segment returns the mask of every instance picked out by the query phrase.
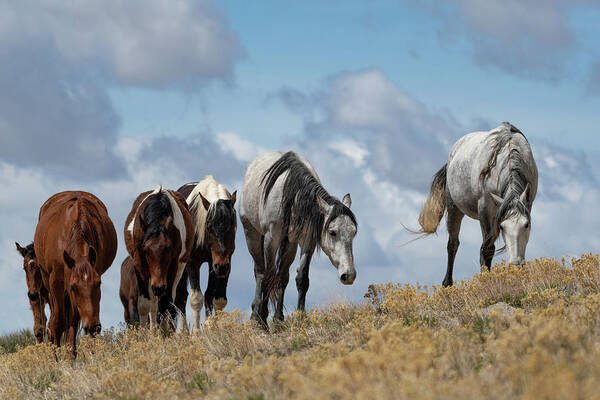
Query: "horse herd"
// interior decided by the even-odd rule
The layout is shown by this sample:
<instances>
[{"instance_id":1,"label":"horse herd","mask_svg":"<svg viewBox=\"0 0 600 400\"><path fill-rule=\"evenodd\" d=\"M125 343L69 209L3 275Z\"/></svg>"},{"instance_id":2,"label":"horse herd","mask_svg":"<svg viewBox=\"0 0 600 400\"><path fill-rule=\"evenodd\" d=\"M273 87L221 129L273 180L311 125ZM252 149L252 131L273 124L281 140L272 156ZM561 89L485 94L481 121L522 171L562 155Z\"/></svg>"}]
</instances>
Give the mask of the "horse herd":
<instances>
[{"instance_id":1,"label":"horse herd","mask_svg":"<svg viewBox=\"0 0 600 400\"><path fill-rule=\"evenodd\" d=\"M124 239L129 256L122 262L120 294L126 322L173 330L178 319L180 329L187 329L186 306L189 294L193 314L192 331L200 329L200 313L204 305L207 316L227 305L226 291L235 244L237 217L235 207L237 196L209 175L203 181L185 184L176 191L161 187L139 194L124 224ZM321 249L329 258L343 284L351 285L356 277L353 253L353 240L357 233L357 220L351 209L351 196L347 193L341 201L327 193L310 163L295 152L262 154L247 165L239 209L248 249L253 259L256 289L252 306L252 318L266 329L269 302L274 303L274 320L283 320L284 292L289 280L289 269L300 247L300 264L297 270L298 310L304 310L311 259L316 249ZM510 123L504 123L490 131L467 134L453 146L446 165L435 175L429 196L419 216L420 232L426 235L435 232L446 210L449 235L447 272L443 282L444 287L452 284L452 273L462 218L467 215L480 221L482 231L481 264L489 267L495 251L494 244L501 231L511 263L522 264L530 230L531 208L537 189L537 169L526 137ZM34 316L34 333L39 343L43 341L46 331L45 305L49 304L48 340L58 346L66 338L74 358L77 333L81 324L85 333L93 336L101 331L100 317L101 276L113 263L117 248L117 234L104 204L90 192L70 191L53 195L41 206L33 243L25 247L15 244L22 257L31 308ZM208 263L208 284L203 295L199 282L200 265Z\"/></svg>"}]
</instances>

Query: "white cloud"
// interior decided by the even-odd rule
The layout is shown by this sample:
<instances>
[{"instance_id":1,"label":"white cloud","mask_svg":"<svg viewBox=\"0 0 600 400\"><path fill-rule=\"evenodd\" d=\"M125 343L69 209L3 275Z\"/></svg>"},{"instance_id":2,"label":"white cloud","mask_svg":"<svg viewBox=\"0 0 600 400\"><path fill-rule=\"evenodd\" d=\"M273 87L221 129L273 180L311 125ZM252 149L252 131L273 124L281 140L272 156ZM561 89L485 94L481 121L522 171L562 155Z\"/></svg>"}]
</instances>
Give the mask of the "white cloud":
<instances>
[{"instance_id":1,"label":"white cloud","mask_svg":"<svg viewBox=\"0 0 600 400\"><path fill-rule=\"evenodd\" d=\"M223 152L232 154L238 161L244 162L248 162L250 161L260 154L265 152L268 150L261 146L256 145L250 141L243 138L238 134L231 132L220 132L216 134L216 141Z\"/></svg>"},{"instance_id":2,"label":"white cloud","mask_svg":"<svg viewBox=\"0 0 600 400\"><path fill-rule=\"evenodd\" d=\"M403 1L411 6L424 7L430 12L432 17L441 21L443 26L440 36L445 43L450 39L465 39L472 47L474 60L481 65L496 68L517 76L540 80L557 80L563 76L568 62L581 45L577 40L574 30L570 22L571 11L583 6L594 6L594 2L587 0L489 0L485 1L471 0L456 0L449 2L440 2L428 1L417 3Z\"/></svg>"},{"instance_id":3,"label":"white cloud","mask_svg":"<svg viewBox=\"0 0 600 400\"><path fill-rule=\"evenodd\" d=\"M123 1L116 0L72 1L66 2L51 0L36 1L26 0L18 2L4 2L0 7L0 14L4 16L0 21L0 31L4 40L18 40L22 42L32 38L46 38L67 59L77 64L83 63L104 68L121 84L133 86L159 88L175 87L186 89L215 79L230 80L235 62L243 55L243 50L237 35L212 0L145 0Z\"/></svg>"}]
</instances>

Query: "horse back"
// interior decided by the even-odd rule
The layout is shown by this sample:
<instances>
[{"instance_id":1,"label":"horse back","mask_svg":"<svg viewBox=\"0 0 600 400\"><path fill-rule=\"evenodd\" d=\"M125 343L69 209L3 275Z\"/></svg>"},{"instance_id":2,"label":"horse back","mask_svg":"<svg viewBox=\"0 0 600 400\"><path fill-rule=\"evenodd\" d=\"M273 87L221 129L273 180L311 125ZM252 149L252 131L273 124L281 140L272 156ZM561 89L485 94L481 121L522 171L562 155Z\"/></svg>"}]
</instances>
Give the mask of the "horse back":
<instances>
[{"instance_id":1,"label":"horse back","mask_svg":"<svg viewBox=\"0 0 600 400\"><path fill-rule=\"evenodd\" d=\"M77 224L84 227L87 239L97 252L97 259L95 267L99 274L104 273L112 263L116 254L117 246L117 239L116 232L105 206L98 198L90 193L79 191L68 191L55 194L44 203L40 210L39 219L34 240L36 253L42 269L48 270L51 266L58 263L62 264L63 254L69 244L71 230Z\"/></svg>"}]
</instances>

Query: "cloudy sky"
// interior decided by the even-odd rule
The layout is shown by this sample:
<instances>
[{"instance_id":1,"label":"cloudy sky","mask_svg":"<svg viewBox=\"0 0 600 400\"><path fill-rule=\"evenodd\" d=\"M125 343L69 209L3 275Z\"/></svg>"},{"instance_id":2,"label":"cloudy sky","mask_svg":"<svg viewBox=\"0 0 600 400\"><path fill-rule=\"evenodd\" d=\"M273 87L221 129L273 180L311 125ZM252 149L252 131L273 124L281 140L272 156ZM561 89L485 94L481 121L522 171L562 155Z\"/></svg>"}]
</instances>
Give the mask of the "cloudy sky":
<instances>
[{"instance_id":1,"label":"cloudy sky","mask_svg":"<svg viewBox=\"0 0 600 400\"><path fill-rule=\"evenodd\" d=\"M600 106L600 3L596 0L464 0L411 2L399 0L282 2L278 1L164 0L63 2L52 0L14 2L2 0L0 6L0 219L0 333L31 326L24 272L13 242L30 243L41 204L56 191L78 189L90 191L104 200L119 235L119 251L113 267L103 276L101 319L105 328L123 320L118 294L120 264L126 255L122 239L124 220L137 194L161 184L173 188L211 173L233 191L241 188L245 164L263 151L293 149L310 159L330 193L339 197L350 191L360 228L354 247L358 276L353 287L343 287L324 254L313 262L308 300L311 306L343 299L359 302L371 282L440 284L445 271L447 234L443 224L438 235L401 247L411 236L401 226L417 227L416 219L434 173L444 164L450 146L462 135L510 121L528 135L541 175L527 257L557 257L597 251L600 194L598 110ZM240 228L229 288L229 307L248 311L254 291L253 269ZM477 221L464 219L454 278L471 277L478 269L480 233ZM295 306L294 264L286 298L288 311Z\"/></svg>"}]
</instances>

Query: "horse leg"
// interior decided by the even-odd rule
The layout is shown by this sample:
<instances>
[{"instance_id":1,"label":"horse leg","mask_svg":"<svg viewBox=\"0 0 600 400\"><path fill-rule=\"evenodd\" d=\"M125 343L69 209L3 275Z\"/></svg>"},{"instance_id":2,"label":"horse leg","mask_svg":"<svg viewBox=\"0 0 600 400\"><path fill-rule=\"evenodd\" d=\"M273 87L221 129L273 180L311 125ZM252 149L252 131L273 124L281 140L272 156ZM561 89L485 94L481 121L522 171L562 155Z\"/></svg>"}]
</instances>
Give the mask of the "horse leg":
<instances>
[{"instance_id":1,"label":"horse leg","mask_svg":"<svg viewBox=\"0 0 600 400\"><path fill-rule=\"evenodd\" d=\"M494 217L488 210L484 201L480 201L478 208L478 213L483 240L480 250L480 265L488 267L488 271L491 270L491 264L495 251L495 242L498 236L497 229L494 229L495 222L494 221Z\"/></svg>"},{"instance_id":2,"label":"horse leg","mask_svg":"<svg viewBox=\"0 0 600 400\"><path fill-rule=\"evenodd\" d=\"M455 258L460 242L459 241L459 234L462 220L464 215L453 202L449 196L447 196L447 228L449 233L449 237L447 245L448 260L447 261L447 270L442 285L446 287L453 285L453 280L452 276Z\"/></svg>"},{"instance_id":3,"label":"horse leg","mask_svg":"<svg viewBox=\"0 0 600 400\"><path fill-rule=\"evenodd\" d=\"M309 269L311 260L315 249L313 247L309 249L301 249L300 264L297 270L296 281L296 285L298 293L298 299L297 310L304 312L305 310L305 304L306 294L308 290L309 286Z\"/></svg>"},{"instance_id":4,"label":"horse leg","mask_svg":"<svg viewBox=\"0 0 600 400\"><path fill-rule=\"evenodd\" d=\"M283 313L284 297L284 293L289 281L289 269L295 258L298 247L296 243L291 243L287 240L284 240L279 249L278 264L278 268L279 275L277 278L279 282L276 291L276 296L277 302L274 317L275 320L283 321L284 319Z\"/></svg>"},{"instance_id":5,"label":"horse leg","mask_svg":"<svg viewBox=\"0 0 600 400\"><path fill-rule=\"evenodd\" d=\"M56 277L56 272L57 268L62 274L62 266L54 268L49 280L51 309L51 316L49 324L49 338L52 343L57 346L60 346L62 337L65 327L65 319L64 300L65 294L63 281L63 277Z\"/></svg>"},{"instance_id":6,"label":"horse leg","mask_svg":"<svg viewBox=\"0 0 600 400\"><path fill-rule=\"evenodd\" d=\"M186 307L188 296L187 284L188 280L187 267L186 267L183 272L177 286L175 300L174 302L176 307L179 314L179 327L180 333L188 330L186 315Z\"/></svg>"},{"instance_id":7,"label":"horse leg","mask_svg":"<svg viewBox=\"0 0 600 400\"><path fill-rule=\"evenodd\" d=\"M277 285L276 279L278 279L275 261L278 248L276 244L271 229L264 236L263 248L264 258L264 269L265 279L263 279L261 288L262 294L260 308L260 316L262 323L267 326L268 308L268 303L270 296L269 292L273 287L266 287L269 285Z\"/></svg>"},{"instance_id":8,"label":"horse leg","mask_svg":"<svg viewBox=\"0 0 600 400\"><path fill-rule=\"evenodd\" d=\"M193 311L193 318L192 333L200 330L200 313L204 304L204 297L200 288L200 262L191 259L188 263L186 267L190 284L191 291L190 300L190 304Z\"/></svg>"},{"instance_id":9,"label":"horse leg","mask_svg":"<svg viewBox=\"0 0 600 400\"><path fill-rule=\"evenodd\" d=\"M263 322L261 316L261 308L263 296L263 283L265 275L264 256L264 251L263 247L264 241L264 237L249 224L242 219L248 249L254 261L254 273L256 286L254 298L252 304L252 311L251 318L265 326L267 321Z\"/></svg>"},{"instance_id":10,"label":"horse leg","mask_svg":"<svg viewBox=\"0 0 600 400\"><path fill-rule=\"evenodd\" d=\"M30 306L33 314L34 320L34 334L38 343L42 343L44 338L45 322L45 317L41 298L41 294L35 301L30 300Z\"/></svg>"},{"instance_id":11,"label":"horse leg","mask_svg":"<svg viewBox=\"0 0 600 400\"><path fill-rule=\"evenodd\" d=\"M212 261L210 261L208 269L209 273L207 286L205 292L205 305L204 303L206 317L213 315L213 308L214 310L213 302L215 297L216 283L216 279L212 266Z\"/></svg>"},{"instance_id":12,"label":"horse leg","mask_svg":"<svg viewBox=\"0 0 600 400\"><path fill-rule=\"evenodd\" d=\"M73 361L77 356L76 348L76 340L79 326L80 322L80 317L78 311L74 309L70 301L67 301L68 305L66 306L70 308L68 327L68 341L70 352L70 356ZM68 299L68 296L65 297Z\"/></svg>"}]
</instances>

